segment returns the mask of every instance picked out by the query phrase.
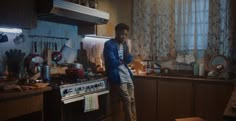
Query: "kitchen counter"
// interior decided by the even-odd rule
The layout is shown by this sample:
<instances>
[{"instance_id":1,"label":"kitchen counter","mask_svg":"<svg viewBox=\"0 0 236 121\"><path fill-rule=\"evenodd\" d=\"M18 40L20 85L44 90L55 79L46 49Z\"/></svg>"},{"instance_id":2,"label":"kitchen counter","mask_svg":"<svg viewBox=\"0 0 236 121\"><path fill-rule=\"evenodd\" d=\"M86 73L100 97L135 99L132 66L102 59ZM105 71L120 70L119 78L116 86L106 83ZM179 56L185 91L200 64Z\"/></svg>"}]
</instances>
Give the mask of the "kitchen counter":
<instances>
[{"instance_id":1,"label":"kitchen counter","mask_svg":"<svg viewBox=\"0 0 236 121\"><path fill-rule=\"evenodd\" d=\"M143 78L158 79L162 79L177 80L184 80L197 81L212 82L217 82L232 83L236 83L236 80L234 79L225 80L225 79L210 78L204 77L196 77L188 76L182 75L184 76L177 76L165 75L149 74L151 75L143 74L134 74L134 77L137 78Z\"/></svg>"},{"instance_id":2,"label":"kitchen counter","mask_svg":"<svg viewBox=\"0 0 236 121\"><path fill-rule=\"evenodd\" d=\"M183 72L183 75L179 74L173 75L148 75L144 74L134 75L134 80L136 104L137 114L139 121L173 121L173 119L187 117L198 116L208 121L223 121L224 111L229 100L233 90L234 84L236 80L232 80L216 79L200 77L193 77Z\"/></svg>"},{"instance_id":3,"label":"kitchen counter","mask_svg":"<svg viewBox=\"0 0 236 121\"><path fill-rule=\"evenodd\" d=\"M6 92L0 92L0 121L6 120L14 118L18 118L22 116L28 115L32 115L32 113L38 112L40 113L38 117L33 117L36 119L29 119L31 120L44 121L43 114L44 97L43 94L44 92L52 90L52 88L50 87L45 87L43 88L33 89L24 91Z\"/></svg>"},{"instance_id":4,"label":"kitchen counter","mask_svg":"<svg viewBox=\"0 0 236 121\"><path fill-rule=\"evenodd\" d=\"M36 95L40 93L46 92L47 91L51 91L52 89L52 87L48 86L47 87L36 89L27 90L23 91L9 91L11 92L6 91L0 92L0 102L6 100L14 99L28 96L32 95Z\"/></svg>"}]
</instances>

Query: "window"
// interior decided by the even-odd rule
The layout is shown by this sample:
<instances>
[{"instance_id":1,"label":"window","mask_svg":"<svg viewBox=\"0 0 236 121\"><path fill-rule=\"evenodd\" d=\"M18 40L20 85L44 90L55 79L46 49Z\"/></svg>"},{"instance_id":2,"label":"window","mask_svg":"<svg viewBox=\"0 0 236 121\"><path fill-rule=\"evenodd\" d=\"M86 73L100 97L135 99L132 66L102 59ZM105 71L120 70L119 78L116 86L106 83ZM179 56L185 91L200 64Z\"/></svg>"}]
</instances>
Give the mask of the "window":
<instances>
[{"instance_id":1,"label":"window","mask_svg":"<svg viewBox=\"0 0 236 121\"><path fill-rule=\"evenodd\" d=\"M204 50L207 48L208 36L208 31L209 11L209 0L175 0L175 34L176 46L177 50L194 50L192 49Z\"/></svg>"}]
</instances>

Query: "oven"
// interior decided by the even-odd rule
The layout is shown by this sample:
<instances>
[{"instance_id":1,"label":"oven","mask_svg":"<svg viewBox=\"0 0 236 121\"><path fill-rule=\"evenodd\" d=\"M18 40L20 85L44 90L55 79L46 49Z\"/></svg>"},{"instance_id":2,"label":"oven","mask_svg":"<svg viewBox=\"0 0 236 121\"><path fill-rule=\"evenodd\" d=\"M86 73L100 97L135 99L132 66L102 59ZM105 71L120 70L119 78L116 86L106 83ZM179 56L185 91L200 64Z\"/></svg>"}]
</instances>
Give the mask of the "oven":
<instances>
[{"instance_id":1,"label":"oven","mask_svg":"<svg viewBox=\"0 0 236 121\"><path fill-rule=\"evenodd\" d=\"M62 84L57 87L53 91L45 93L44 100L45 104L44 111L44 117L45 121L110 121L110 117L109 100L109 91L107 82L106 78L103 78L99 79L94 79L87 81L76 82L67 84ZM85 107L85 97L89 95L97 93L96 94L99 108L95 110L87 112L84 111Z\"/></svg>"}]
</instances>

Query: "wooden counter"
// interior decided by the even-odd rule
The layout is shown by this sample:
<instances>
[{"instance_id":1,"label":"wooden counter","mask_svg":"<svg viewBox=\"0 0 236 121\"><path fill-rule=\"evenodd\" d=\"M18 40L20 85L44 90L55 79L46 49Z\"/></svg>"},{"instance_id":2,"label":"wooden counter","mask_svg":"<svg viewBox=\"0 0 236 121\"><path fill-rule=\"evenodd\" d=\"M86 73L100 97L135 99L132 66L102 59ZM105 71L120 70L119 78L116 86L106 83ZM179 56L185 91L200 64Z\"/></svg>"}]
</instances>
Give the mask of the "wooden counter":
<instances>
[{"instance_id":1,"label":"wooden counter","mask_svg":"<svg viewBox=\"0 0 236 121\"><path fill-rule=\"evenodd\" d=\"M0 121L7 120L25 115L36 112L40 112L41 114L41 116L36 120L40 119L39 120L43 121L43 92L52 90L52 88L50 87L46 87L44 88L36 89L18 92L0 92Z\"/></svg>"},{"instance_id":2,"label":"wooden counter","mask_svg":"<svg viewBox=\"0 0 236 121\"><path fill-rule=\"evenodd\" d=\"M157 75L153 74L153 75L140 74L136 75L138 74L134 75L135 78L139 78L142 77L140 78L155 79L162 79L177 80L183 80L196 81L211 82L216 82L231 83L236 83L236 79L228 79L230 80L221 79L209 78L203 77L199 77L183 76L173 76L161 75Z\"/></svg>"},{"instance_id":3,"label":"wooden counter","mask_svg":"<svg viewBox=\"0 0 236 121\"><path fill-rule=\"evenodd\" d=\"M136 100L137 114L137 121L173 121L178 118L197 117L195 116L202 118L207 121L223 121L224 112L233 90L234 84L236 80L227 80L215 79L201 78L189 77L173 76L151 75L134 75L135 96Z\"/></svg>"}]
</instances>

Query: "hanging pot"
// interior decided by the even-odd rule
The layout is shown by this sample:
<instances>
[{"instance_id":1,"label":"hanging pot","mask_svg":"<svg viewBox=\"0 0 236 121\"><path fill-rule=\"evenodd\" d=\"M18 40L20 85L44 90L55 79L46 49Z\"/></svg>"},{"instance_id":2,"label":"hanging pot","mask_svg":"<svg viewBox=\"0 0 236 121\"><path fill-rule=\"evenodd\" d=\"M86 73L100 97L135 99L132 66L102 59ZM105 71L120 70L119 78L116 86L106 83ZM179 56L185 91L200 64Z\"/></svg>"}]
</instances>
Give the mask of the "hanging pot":
<instances>
[{"instance_id":1,"label":"hanging pot","mask_svg":"<svg viewBox=\"0 0 236 121\"><path fill-rule=\"evenodd\" d=\"M20 44L24 42L25 40L24 35L22 34L20 34L13 39L15 40L13 40L15 44Z\"/></svg>"},{"instance_id":2,"label":"hanging pot","mask_svg":"<svg viewBox=\"0 0 236 121\"><path fill-rule=\"evenodd\" d=\"M7 42L8 40L8 38L6 34L2 33L0 35L0 43Z\"/></svg>"}]
</instances>

